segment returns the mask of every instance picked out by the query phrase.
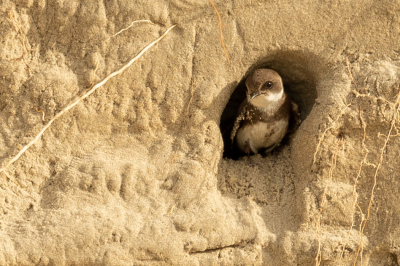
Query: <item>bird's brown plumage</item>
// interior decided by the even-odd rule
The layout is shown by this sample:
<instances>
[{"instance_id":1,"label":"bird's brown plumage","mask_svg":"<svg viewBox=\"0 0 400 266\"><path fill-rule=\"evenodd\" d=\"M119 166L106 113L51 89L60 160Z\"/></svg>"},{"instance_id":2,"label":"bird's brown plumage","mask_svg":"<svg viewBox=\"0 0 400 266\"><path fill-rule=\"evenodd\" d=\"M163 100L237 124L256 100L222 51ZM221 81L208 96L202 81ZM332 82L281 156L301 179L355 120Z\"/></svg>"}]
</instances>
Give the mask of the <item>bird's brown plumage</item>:
<instances>
[{"instance_id":1,"label":"bird's brown plumage","mask_svg":"<svg viewBox=\"0 0 400 266\"><path fill-rule=\"evenodd\" d=\"M236 138L236 143L241 151L248 154L251 152L257 153L262 149L269 151L278 145L287 132L289 121L292 111L298 105L293 105L288 96L284 93L283 88L282 80L278 73L269 69L258 69L246 78L247 96L240 106L237 117L230 136L233 144Z\"/></svg>"}]
</instances>

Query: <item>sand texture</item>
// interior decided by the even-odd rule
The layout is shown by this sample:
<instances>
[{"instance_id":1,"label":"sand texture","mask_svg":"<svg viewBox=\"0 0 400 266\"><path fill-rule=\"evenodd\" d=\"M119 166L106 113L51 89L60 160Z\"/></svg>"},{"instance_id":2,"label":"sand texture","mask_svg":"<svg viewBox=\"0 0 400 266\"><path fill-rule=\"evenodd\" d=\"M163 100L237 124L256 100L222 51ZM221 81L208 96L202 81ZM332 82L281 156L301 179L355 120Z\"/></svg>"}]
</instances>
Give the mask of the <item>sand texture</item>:
<instances>
[{"instance_id":1,"label":"sand texture","mask_svg":"<svg viewBox=\"0 0 400 266\"><path fill-rule=\"evenodd\" d=\"M121 0L0 0L0 170L37 135L52 118L95 84L119 69L173 25L178 25L121 74L113 78L54 122L44 134L16 161L0 173L0 265L247 265L297 266L314 265L344 265L395 266L400 264L400 96L400 2L392 0L375 1L213 0L222 18L222 30L229 62L221 45L218 16L208 0L133 1ZM266 156L236 157L228 145L227 131L245 91L243 79L254 70L262 67L272 68L282 76L286 91L299 106L302 122L296 131L285 138L281 146ZM154 23L138 22L129 27L135 20L149 20Z\"/></svg>"}]
</instances>

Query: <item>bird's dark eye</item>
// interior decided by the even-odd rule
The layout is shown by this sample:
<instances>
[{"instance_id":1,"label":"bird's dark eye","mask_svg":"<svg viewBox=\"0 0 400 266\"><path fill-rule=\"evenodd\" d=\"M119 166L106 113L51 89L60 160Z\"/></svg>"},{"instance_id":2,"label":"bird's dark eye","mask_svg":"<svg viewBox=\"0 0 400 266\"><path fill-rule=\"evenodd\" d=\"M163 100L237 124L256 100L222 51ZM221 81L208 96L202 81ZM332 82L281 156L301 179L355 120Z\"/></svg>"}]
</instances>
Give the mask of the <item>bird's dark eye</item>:
<instances>
[{"instance_id":1,"label":"bird's dark eye","mask_svg":"<svg viewBox=\"0 0 400 266\"><path fill-rule=\"evenodd\" d=\"M267 83L266 81L266 86L267 88L271 88L273 86L273 82L272 81L268 81Z\"/></svg>"}]
</instances>

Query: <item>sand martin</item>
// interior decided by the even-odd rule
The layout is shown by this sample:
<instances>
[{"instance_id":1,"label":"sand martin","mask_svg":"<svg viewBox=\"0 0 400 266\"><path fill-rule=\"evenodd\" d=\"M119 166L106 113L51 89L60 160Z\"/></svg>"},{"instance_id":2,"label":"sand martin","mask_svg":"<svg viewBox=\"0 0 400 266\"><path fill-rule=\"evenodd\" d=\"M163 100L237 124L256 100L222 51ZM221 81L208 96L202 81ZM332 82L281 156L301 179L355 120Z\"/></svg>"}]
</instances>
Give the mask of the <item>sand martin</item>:
<instances>
[{"instance_id":1,"label":"sand martin","mask_svg":"<svg viewBox=\"0 0 400 266\"><path fill-rule=\"evenodd\" d=\"M231 139L232 143L236 142L236 144L241 151L249 155L251 153L266 153L277 147L287 132L291 116L298 116L298 108L296 104L291 101L284 91L282 79L276 71L269 69L259 69L250 74L246 79L245 84L247 88L246 98L241 104L239 108L238 114L231 133Z\"/></svg>"}]
</instances>

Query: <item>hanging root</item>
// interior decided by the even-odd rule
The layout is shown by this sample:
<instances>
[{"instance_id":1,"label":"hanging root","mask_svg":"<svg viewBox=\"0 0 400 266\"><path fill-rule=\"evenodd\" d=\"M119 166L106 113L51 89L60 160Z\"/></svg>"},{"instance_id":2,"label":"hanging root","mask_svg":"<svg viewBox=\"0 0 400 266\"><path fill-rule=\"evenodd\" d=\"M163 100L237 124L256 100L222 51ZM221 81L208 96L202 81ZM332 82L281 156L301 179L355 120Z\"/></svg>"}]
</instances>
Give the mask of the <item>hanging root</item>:
<instances>
[{"instance_id":1,"label":"hanging root","mask_svg":"<svg viewBox=\"0 0 400 266\"><path fill-rule=\"evenodd\" d=\"M129 67L138 59L150 48L164 38L176 25L171 26L164 34L154 41L148 45L136 56L120 69L117 71L112 73L100 82L93 86L91 89L75 100L73 102L63 109L50 120L33 140L31 141L20 150L17 155L7 162L3 168L0 168L0 173L5 173L6 169L13 163L18 160L20 156L36 142L51 125L55 121L68 111L90 95L97 89L105 84L111 78L122 73Z\"/></svg>"},{"instance_id":2,"label":"hanging root","mask_svg":"<svg viewBox=\"0 0 400 266\"><path fill-rule=\"evenodd\" d=\"M116 33L112 36L107 39L108 40L112 37L114 37L118 35L124 31L128 30L130 28L136 23L140 23L144 22L145 23L149 23L153 25L156 24L149 20L135 20L137 21L133 21L127 28L122 29Z\"/></svg>"},{"instance_id":3,"label":"hanging root","mask_svg":"<svg viewBox=\"0 0 400 266\"><path fill-rule=\"evenodd\" d=\"M321 222L323 207L325 206L328 187L331 182L332 182L333 172L336 166L338 151L339 144L343 141L340 138L337 142L335 150L332 156L331 166L330 167L328 177L328 181L325 186L322 197L321 201L320 208L316 223L316 233L318 236L318 247L317 256L315 257L316 265L317 266L319 266L321 262L322 258L321 248L322 242L321 244L322 235Z\"/></svg>"},{"instance_id":4,"label":"hanging root","mask_svg":"<svg viewBox=\"0 0 400 266\"><path fill-rule=\"evenodd\" d=\"M371 190L371 193L368 206L367 208L367 212L366 217L362 224L360 235L360 239L359 246L357 250L356 256L354 260L354 264L353 265L355 266L358 258L358 256L362 248L363 233L370 215L370 211L372 204L374 193L377 183L377 176L380 169L382 165L383 159L383 155L386 148L389 140L391 136L391 133L395 127L396 121L398 121L399 117L400 105L400 93L399 93L396 100L394 107L395 107L395 114L394 112L390 125L391 123L390 128L386 136L383 146L382 146L380 154L378 163L376 167L373 179L374 181L373 186Z\"/></svg>"},{"instance_id":5,"label":"hanging root","mask_svg":"<svg viewBox=\"0 0 400 266\"><path fill-rule=\"evenodd\" d=\"M317 145L316 150L314 154L313 160L313 164L315 164L316 160L316 157L319 150L321 144L324 139L327 132L336 126L337 121L340 119L347 109L348 108L352 105L351 104L350 102L349 104L345 105L341 110L339 114L334 121L332 121L330 125L325 129L323 133L319 139L319 141Z\"/></svg>"},{"instance_id":6,"label":"hanging root","mask_svg":"<svg viewBox=\"0 0 400 266\"><path fill-rule=\"evenodd\" d=\"M313 159L313 163L314 165L316 161L316 157L318 152L327 132L333 128L334 128L337 122L345 112L352 104L352 100L351 99L350 103L345 105L341 110L339 114L336 118L336 119L331 122L329 126L325 129L323 133L319 139ZM350 76L351 81L355 86L356 90L357 89L357 85L354 79L351 71L349 61L347 57L346 59L346 64L348 72L349 78Z\"/></svg>"}]
</instances>

